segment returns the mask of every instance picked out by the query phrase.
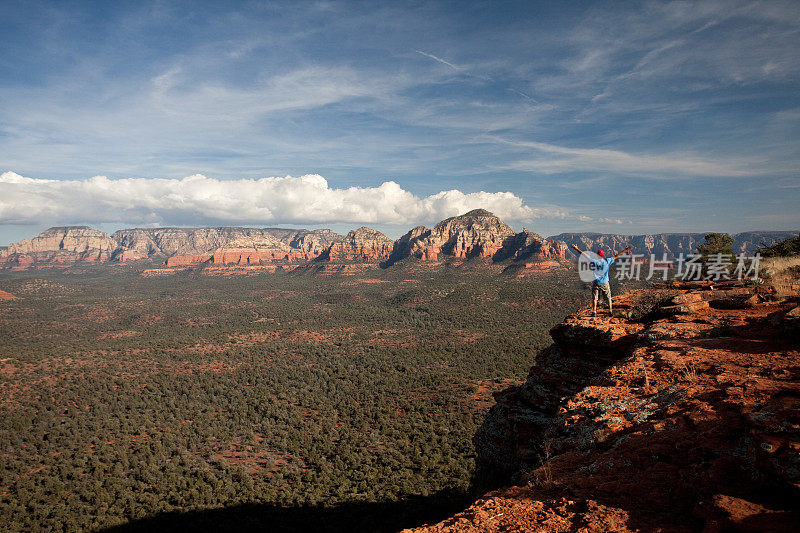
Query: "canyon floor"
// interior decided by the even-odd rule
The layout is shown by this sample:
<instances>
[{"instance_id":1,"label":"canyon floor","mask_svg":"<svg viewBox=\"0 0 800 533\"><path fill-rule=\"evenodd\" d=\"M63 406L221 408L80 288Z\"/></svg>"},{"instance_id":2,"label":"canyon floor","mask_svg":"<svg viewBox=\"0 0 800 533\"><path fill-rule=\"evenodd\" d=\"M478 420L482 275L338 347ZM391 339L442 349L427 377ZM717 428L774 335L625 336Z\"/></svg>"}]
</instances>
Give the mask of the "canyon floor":
<instances>
[{"instance_id":1,"label":"canyon floor","mask_svg":"<svg viewBox=\"0 0 800 533\"><path fill-rule=\"evenodd\" d=\"M796 531L800 522L800 350L800 298L775 299L751 286L729 283L716 286L701 283L664 286L660 290L634 291L618 299L613 318L606 313L594 318L586 308L572 315L550 332L555 344L539 356L525 383L495 394L496 403L475 438L478 456L488 474L502 472L515 480L512 486L489 492L464 511L440 523L413 530L417 533L515 531L524 532L691 531Z\"/></svg>"}]
</instances>

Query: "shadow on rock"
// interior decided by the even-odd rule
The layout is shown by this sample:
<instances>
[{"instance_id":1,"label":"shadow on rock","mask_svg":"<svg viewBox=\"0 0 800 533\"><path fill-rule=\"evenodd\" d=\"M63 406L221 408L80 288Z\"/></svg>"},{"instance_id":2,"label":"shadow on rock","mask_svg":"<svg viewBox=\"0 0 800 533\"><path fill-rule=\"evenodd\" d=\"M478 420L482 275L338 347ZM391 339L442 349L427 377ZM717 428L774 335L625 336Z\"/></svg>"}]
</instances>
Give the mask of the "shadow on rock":
<instances>
[{"instance_id":1,"label":"shadow on rock","mask_svg":"<svg viewBox=\"0 0 800 533\"><path fill-rule=\"evenodd\" d=\"M307 531L317 533L358 532L394 532L404 529L438 521L461 510L472 502L472 497L456 492L442 492L428 497L415 497L396 502L350 503L330 507L312 506L286 507L264 504L244 504L230 507L182 512L169 512L133 521L129 523L103 530L110 533L205 531L224 532L303 532Z\"/></svg>"}]
</instances>

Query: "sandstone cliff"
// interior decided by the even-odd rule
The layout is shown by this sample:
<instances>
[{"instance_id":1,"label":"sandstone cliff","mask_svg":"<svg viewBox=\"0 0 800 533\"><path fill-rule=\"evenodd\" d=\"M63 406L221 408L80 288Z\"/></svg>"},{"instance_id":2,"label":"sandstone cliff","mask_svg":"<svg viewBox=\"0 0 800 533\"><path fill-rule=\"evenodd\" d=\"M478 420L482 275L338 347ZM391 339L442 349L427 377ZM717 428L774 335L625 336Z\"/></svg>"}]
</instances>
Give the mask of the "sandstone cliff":
<instances>
[{"instance_id":1,"label":"sandstone cliff","mask_svg":"<svg viewBox=\"0 0 800 533\"><path fill-rule=\"evenodd\" d=\"M526 229L517 233L493 214L483 209L477 209L463 215L443 220L431 229L421 226L414 228L395 242L393 251L388 261L390 264L411 256L426 261L437 261L450 258L457 259L491 259L495 262L512 261L520 264L514 264L511 269L521 275L525 269L533 267L535 263L523 263L527 261L541 262L548 261L556 265L566 257L565 244L546 239Z\"/></svg>"},{"instance_id":2,"label":"sandstone cliff","mask_svg":"<svg viewBox=\"0 0 800 533\"><path fill-rule=\"evenodd\" d=\"M460 216L448 218L435 225L433 229L420 234L409 243L409 254L426 260L437 260L440 255L444 255L462 259L477 258L490 258L503 247L503 243L506 239L515 235L514 231L493 214L483 209L477 209Z\"/></svg>"},{"instance_id":3,"label":"sandstone cliff","mask_svg":"<svg viewBox=\"0 0 800 533\"><path fill-rule=\"evenodd\" d=\"M394 242L381 232L366 227L362 227L348 233L342 241L332 243L323 255L323 259L335 262L380 262L389 258L394 246Z\"/></svg>"},{"instance_id":4,"label":"sandstone cliff","mask_svg":"<svg viewBox=\"0 0 800 533\"><path fill-rule=\"evenodd\" d=\"M4 250L0 252L0 264L10 265L27 266L39 263L52 263L99 262L107 261L117 247L117 243L104 232L85 226L52 227L31 239L26 239L10 245Z\"/></svg>"},{"instance_id":5,"label":"sandstone cliff","mask_svg":"<svg viewBox=\"0 0 800 533\"><path fill-rule=\"evenodd\" d=\"M53 265L66 265L81 261L107 262L152 261L159 263L166 261L168 266L185 266L209 262L220 264L232 263L246 265L278 261L299 262L312 260L328 248L331 243L341 239L340 235L326 229L313 231L276 228L242 228L230 227L208 228L139 228L120 230L111 235L86 227L63 227L49 229L33 239L27 239L0 250L0 266L16 268Z\"/></svg>"},{"instance_id":6,"label":"sandstone cliff","mask_svg":"<svg viewBox=\"0 0 800 533\"><path fill-rule=\"evenodd\" d=\"M718 287L700 284L673 285L657 293L636 293L618 299L617 316L592 318L584 309L551 330L554 344L538 356L525 384L496 394L497 405L491 409L474 439L481 479L498 483L512 480L519 485L487 494L467 510L443 522L419 531L793 531L799 520L796 504L800 495L800 345L800 298L775 301L742 285L728 283Z\"/></svg>"},{"instance_id":7,"label":"sandstone cliff","mask_svg":"<svg viewBox=\"0 0 800 533\"><path fill-rule=\"evenodd\" d=\"M250 253L255 263L260 252L263 260L285 259L288 255L290 260L309 260L323 252L330 244L342 237L329 230L299 230L276 228L251 228L221 227L219 228L165 228L120 230L111 236L119 243L118 253L125 257L125 253L134 258L171 258L173 264L190 264L192 257L200 258L208 254L220 257L233 257L229 253L245 252L245 264ZM221 255L227 252L228 256Z\"/></svg>"},{"instance_id":8,"label":"sandstone cliff","mask_svg":"<svg viewBox=\"0 0 800 533\"><path fill-rule=\"evenodd\" d=\"M431 230L423 226L416 226L409 231L394 242L393 249L388 262L393 263L412 256L415 252L413 249L413 245L419 240L429 235ZM429 259L423 255L418 258Z\"/></svg>"},{"instance_id":9,"label":"sandstone cliff","mask_svg":"<svg viewBox=\"0 0 800 533\"><path fill-rule=\"evenodd\" d=\"M275 263L301 264L313 261L381 263L386 266L407 258L436 262L444 260L490 259L494 262L508 262L506 272L519 276L534 274L544 269L561 268L563 260L574 255L567 247L573 243L583 249L620 250L632 244L634 253L664 255L672 259L680 253L693 253L705 234L665 234L630 236L581 233L565 233L547 239L525 229L518 234L489 211L478 209L440 222L431 229L419 225L394 242L380 232L362 227L343 237L327 229L307 230L276 228L205 227L201 228L137 228L120 230L111 235L84 226L52 228L35 237L0 249L0 268L20 268L72 264L76 262L112 262L147 261L175 266L186 266L204 263L243 265L261 265ZM748 232L734 235L734 251L751 254L761 247L796 234L791 232Z\"/></svg>"},{"instance_id":10,"label":"sandstone cliff","mask_svg":"<svg viewBox=\"0 0 800 533\"><path fill-rule=\"evenodd\" d=\"M565 254L566 250L563 244L555 241L546 239L535 233L523 228L523 231L506 239L503 244L503 247L492 257L497 261L501 261L508 258L512 258L516 261L521 261L534 258L560 260L565 258Z\"/></svg>"},{"instance_id":11,"label":"sandstone cliff","mask_svg":"<svg viewBox=\"0 0 800 533\"><path fill-rule=\"evenodd\" d=\"M287 243L290 247L301 251L310 259L318 256L322 253L333 243L342 240L340 235L328 229L319 229L310 231L304 230L298 230L281 238L282 242Z\"/></svg>"},{"instance_id":12,"label":"sandstone cliff","mask_svg":"<svg viewBox=\"0 0 800 533\"><path fill-rule=\"evenodd\" d=\"M278 262L307 262L320 254L315 248L310 251L292 247L287 243L267 233L241 235L233 239L221 247L211 250L211 261L217 265L235 264L240 265L251 265Z\"/></svg>"}]
</instances>

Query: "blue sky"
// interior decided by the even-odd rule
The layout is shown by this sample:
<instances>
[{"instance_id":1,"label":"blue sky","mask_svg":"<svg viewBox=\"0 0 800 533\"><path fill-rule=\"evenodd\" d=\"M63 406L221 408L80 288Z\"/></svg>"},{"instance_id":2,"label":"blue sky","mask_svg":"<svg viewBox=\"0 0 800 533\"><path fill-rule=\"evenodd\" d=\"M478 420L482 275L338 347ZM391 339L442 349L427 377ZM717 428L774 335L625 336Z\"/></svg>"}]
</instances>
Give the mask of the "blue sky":
<instances>
[{"instance_id":1,"label":"blue sky","mask_svg":"<svg viewBox=\"0 0 800 533\"><path fill-rule=\"evenodd\" d=\"M517 228L524 226L546 235L567 231L630 233L800 229L800 4L793 2L558 3L554 2L4 2L0 28L0 244L31 236L49 225L86 223L103 229L155 225L233 225L331 227L341 231L367 223L396 237L415 224L429 224L472 207L487 206Z\"/></svg>"}]
</instances>

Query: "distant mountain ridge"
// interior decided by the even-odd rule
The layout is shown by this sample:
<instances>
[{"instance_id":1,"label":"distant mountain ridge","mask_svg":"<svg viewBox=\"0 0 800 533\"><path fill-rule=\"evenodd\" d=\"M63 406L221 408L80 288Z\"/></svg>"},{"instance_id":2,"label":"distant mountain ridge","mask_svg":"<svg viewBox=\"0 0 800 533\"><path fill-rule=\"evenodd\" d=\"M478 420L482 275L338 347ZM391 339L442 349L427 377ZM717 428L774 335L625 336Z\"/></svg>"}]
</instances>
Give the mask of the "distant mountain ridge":
<instances>
[{"instance_id":1,"label":"distant mountain ridge","mask_svg":"<svg viewBox=\"0 0 800 533\"><path fill-rule=\"evenodd\" d=\"M564 244L569 252L568 258L576 255L570 246L574 245L583 250L591 250L618 251L632 245L632 253L644 255L648 257L654 253L659 259L666 255L667 259L674 259L680 254L696 253L697 245L702 243L706 233L669 233L634 235L603 234L597 233L561 233L547 239ZM733 249L735 253L755 254L759 249L774 243L797 235L797 231L753 231L730 234L734 240Z\"/></svg>"},{"instance_id":2,"label":"distant mountain ridge","mask_svg":"<svg viewBox=\"0 0 800 533\"><path fill-rule=\"evenodd\" d=\"M569 248L573 244L582 249L618 251L631 244L634 253L672 258L681 253L692 253L703 239L705 233L667 233L635 236L592 233L565 233L546 238L526 229L518 233L492 213L483 209L476 209L461 215L442 220L431 228L417 226L395 241L375 229L361 227L343 236L328 229L307 230L303 229L222 227L181 228L177 227L122 229L110 235L87 226L63 226L50 228L37 236L0 248L0 268L23 268L81 263L123 263L132 261L149 262L174 267L208 264L217 265L279 265L284 269L312 263L378 264L387 266L408 258L429 262L481 259L496 263L508 261L527 268L537 262L555 264L575 255ZM759 248L796 235L796 232L771 231L734 233L734 251L752 254Z\"/></svg>"}]
</instances>

